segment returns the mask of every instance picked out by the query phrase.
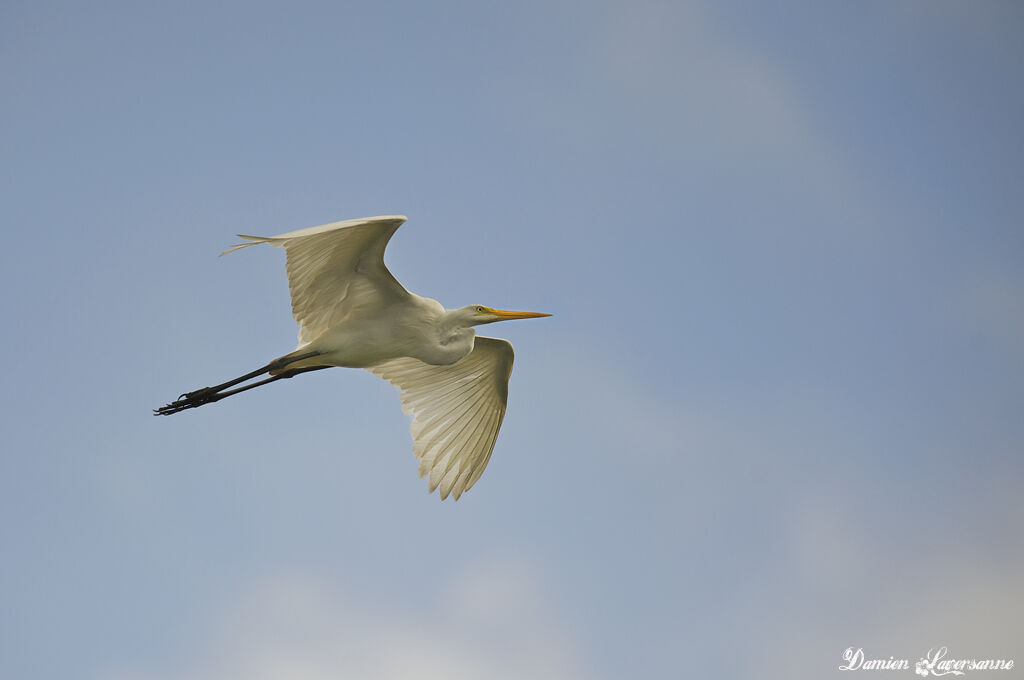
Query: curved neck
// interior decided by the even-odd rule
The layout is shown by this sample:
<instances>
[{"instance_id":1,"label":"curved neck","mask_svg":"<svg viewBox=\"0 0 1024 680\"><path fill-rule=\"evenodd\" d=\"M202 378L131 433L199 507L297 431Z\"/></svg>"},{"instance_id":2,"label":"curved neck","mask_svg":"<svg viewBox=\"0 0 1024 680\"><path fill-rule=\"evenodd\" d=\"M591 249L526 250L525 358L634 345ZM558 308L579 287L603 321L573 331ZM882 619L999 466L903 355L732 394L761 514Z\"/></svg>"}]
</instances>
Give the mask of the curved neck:
<instances>
[{"instance_id":1,"label":"curved neck","mask_svg":"<svg viewBox=\"0 0 1024 680\"><path fill-rule=\"evenodd\" d=\"M437 340L438 344L435 348L436 355L430 363L445 364L453 363L465 356L472 351L475 337L475 331L460 310L451 310L444 313L437 323Z\"/></svg>"},{"instance_id":2,"label":"curved neck","mask_svg":"<svg viewBox=\"0 0 1024 680\"><path fill-rule=\"evenodd\" d=\"M466 318L462 310L457 309L455 310L446 310L438 321L437 326L439 334L439 339L442 345L446 345L473 338L475 332Z\"/></svg>"}]
</instances>

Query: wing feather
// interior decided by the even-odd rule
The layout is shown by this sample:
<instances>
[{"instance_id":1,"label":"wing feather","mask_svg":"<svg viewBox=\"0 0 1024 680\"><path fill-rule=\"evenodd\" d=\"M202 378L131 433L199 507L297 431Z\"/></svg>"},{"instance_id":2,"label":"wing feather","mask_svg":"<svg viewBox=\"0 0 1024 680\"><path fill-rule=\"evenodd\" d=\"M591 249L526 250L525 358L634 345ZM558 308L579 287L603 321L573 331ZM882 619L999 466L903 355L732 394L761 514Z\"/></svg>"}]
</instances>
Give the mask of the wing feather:
<instances>
[{"instance_id":1,"label":"wing feather","mask_svg":"<svg viewBox=\"0 0 1024 680\"><path fill-rule=\"evenodd\" d=\"M418 470L420 477L428 476L428 488L432 492L439 487L442 500L452 495L456 500L479 479L490 458L506 409L508 382L514 358L512 345L504 340L477 336L472 352L456 363L446 366L429 365L412 358L399 358L367 369L399 388L404 413L414 415L410 430L414 441L413 450L419 461Z\"/></svg>"},{"instance_id":2,"label":"wing feather","mask_svg":"<svg viewBox=\"0 0 1024 680\"><path fill-rule=\"evenodd\" d=\"M299 324L299 346L306 345L326 330L361 310L376 310L406 298L409 294L385 266L383 256L388 240L407 218L395 215L342 221L294 231L271 237L238 235L249 242L234 246L222 255L247 246L265 243L286 250L286 265L294 319Z\"/></svg>"}]
</instances>

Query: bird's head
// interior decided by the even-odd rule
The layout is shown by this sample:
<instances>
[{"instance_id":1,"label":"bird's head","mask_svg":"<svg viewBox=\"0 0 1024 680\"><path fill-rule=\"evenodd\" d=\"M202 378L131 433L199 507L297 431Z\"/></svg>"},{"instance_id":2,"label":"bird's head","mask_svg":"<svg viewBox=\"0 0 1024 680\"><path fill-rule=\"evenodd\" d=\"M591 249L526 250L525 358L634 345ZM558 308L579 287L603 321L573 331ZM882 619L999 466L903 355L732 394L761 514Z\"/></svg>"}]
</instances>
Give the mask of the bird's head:
<instances>
[{"instance_id":1,"label":"bird's head","mask_svg":"<svg viewBox=\"0 0 1024 680\"><path fill-rule=\"evenodd\" d=\"M470 305L456 310L460 319L470 326L492 323L506 320L547 317L552 314L542 313L501 310L479 305Z\"/></svg>"}]
</instances>

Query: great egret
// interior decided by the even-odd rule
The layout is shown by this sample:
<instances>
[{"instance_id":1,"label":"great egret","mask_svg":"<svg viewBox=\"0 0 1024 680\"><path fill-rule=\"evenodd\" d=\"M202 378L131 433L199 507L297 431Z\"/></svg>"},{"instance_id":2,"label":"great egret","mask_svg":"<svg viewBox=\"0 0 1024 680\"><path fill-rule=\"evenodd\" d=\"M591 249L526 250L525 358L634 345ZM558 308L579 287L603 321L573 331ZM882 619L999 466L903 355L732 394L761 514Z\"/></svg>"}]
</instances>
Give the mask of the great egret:
<instances>
[{"instance_id":1,"label":"great egret","mask_svg":"<svg viewBox=\"0 0 1024 680\"><path fill-rule=\"evenodd\" d=\"M310 371L336 367L364 368L399 388L404 412L413 415L411 430L421 478L429 473L429 492L439 487L442 500L451 494L456 500L479 479L490 458L506 409L508 381L513 363L513 347L507 340L476 336L473 326L505 320L551 316L543 313L504 311L475 304L447 311L439 302L408 292L384 265L383 256L388 240L407 218L398 214L337 222L267 237L238 235L245 240L220 255L263 242L284 249L294 318L299 326L298 349L232 381L182 394L179 399L154 411L156 415L168 415L207 404L261 385ZM228 389L264 374L272 376L237 388Z\"/></svg>"}]
</instances>

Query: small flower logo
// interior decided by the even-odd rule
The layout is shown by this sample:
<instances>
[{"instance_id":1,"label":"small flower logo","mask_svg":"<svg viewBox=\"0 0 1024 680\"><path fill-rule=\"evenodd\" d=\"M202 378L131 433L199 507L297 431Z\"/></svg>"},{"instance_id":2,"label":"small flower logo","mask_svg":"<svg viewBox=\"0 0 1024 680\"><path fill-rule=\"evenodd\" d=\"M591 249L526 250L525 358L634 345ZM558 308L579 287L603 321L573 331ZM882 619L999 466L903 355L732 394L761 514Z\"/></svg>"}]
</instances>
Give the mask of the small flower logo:
<instances>
[{"instance_id":1,"label":"small flower logo","mask_svg":"<svg viewBox=\"0 0 1024 680\"><path fill-rule=\"evenodd\" d=\"M916 664L915 669L915 673L924 677L931 675L937 677L945 675L965 675L962 671L948 667L948 661L938 666L939 670L936 670L937 663L947 655L947 648L944 646L936 650L930 649L927 656L921 658Z\"/></svg>"}]
</instances>

